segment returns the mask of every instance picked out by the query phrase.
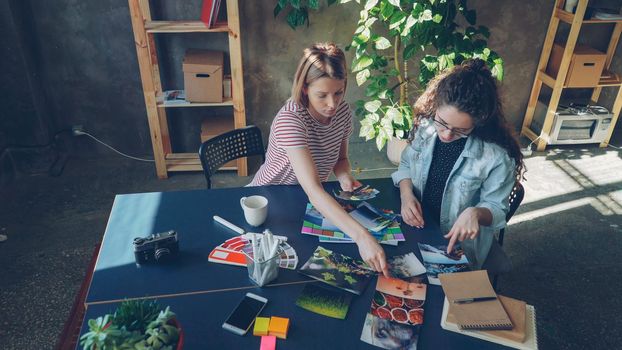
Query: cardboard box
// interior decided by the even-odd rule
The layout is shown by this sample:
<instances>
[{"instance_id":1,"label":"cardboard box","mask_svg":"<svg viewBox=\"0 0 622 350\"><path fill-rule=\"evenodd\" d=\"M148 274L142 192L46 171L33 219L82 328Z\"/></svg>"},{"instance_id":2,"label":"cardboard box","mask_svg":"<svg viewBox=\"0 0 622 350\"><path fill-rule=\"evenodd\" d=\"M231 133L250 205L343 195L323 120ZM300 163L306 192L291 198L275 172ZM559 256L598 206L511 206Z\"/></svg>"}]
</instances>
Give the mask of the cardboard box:
<instances>
[{"instance_id":1,"label":"cardboard box","mask_svg":"<svg viewBox=\"0 0 622 350\"><path fill-rule=\"evenodd\" d=\"M204 119L201 125L201 135L200 133L201 143L202 143L213 137L234 129L234 123L233 116L211 116ZM236 160L234 160L224 164L223 167L237 167Z\"/></svg>"},{"instance_id":2,"label":"cardboard box","mask_svg":"<svg viewBox=\"0 0 622 350\"><path fill-rule=\"evenodd\" d=\"M186 100L190 102L204 102L219 103L223 101L222 85L223 79L223 64L224 56L223 52L194 49L188 49L183 60L184 85L186 96Z\"/></svg>"},{"instance_id":3,"label":"cardboard box","mask_svg":"<svg viewBox=\"0 0 622 350\"><path fill-rule=\"evenodd\" d=\"M571 60L569 68L564 85L566 87L593 87L598 84L605 64L606 54L590 47L585 45L576 45ZM564 46L558 44L554 44L550 58L547 67L547 72L551 77L556 78L559 71L564 50Z\"/></svg>"}]
</instances>

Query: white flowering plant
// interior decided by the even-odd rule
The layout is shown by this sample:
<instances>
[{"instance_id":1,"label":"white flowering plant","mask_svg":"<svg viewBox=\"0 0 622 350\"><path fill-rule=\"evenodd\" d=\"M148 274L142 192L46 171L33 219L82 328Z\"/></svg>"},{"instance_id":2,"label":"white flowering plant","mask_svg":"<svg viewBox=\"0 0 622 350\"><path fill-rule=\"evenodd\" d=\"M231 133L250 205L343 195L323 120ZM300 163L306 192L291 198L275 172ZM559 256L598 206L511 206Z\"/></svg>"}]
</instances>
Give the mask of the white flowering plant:
<instances>
[{"instance_id":1,"label":"white flowering plant","mask_svg":"<svg viewBox=\"0 0 622 350\"><path fill-rule=\"evenodd\" d=\"M467 0L355 0L362 8L352 42L346 49L355 49L355 54L351 67L352 72L356 74L356 81L359 86L366 85L367 100L356 101L356 113L361 119L360 137L364 137L368 141L374 139L380 151L391 137L406 138L412 126L414 113L409 91L415 91L413 98L423 90L432 78L445 69L456 65L469 58L480 58L485 60L496 78L502 81L503 75L503 61L499 55L487 47L487 40L490 34L486 26L476 26L476 11L467 9ZM408 62L415 62L418 69L416 79L409 78ZM464 29L456 21L459 13L468 25ZM340 0L341 4L352 0Z\"/></svg>"}]
</instances>

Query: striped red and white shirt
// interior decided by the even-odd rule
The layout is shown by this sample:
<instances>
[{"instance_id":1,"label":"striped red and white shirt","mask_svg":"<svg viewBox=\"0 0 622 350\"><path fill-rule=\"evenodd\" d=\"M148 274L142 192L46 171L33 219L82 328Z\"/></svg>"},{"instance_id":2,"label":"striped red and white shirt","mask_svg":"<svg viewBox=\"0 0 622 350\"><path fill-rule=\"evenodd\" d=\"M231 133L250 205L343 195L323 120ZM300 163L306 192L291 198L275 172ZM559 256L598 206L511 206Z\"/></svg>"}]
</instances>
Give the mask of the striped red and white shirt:
<instances>
[{"instance_id":1,"label":"striped red and white shirt","mask_svg":"<svg viewBox=\"0 0 622 350\"><path fill-rule=\"evenodd\" d=\"M338 160L342 142L348 140L352 132L352 115L348 105L344 100L340 103L335 114L327 125L322 124L310 115L307 109L293 101L289 100L278 113L273 121L270 132L266 157L266 161L259 169L249 186L272 185L286 185L299 184L286 152L287 148L308 148L314 161L320 182L326 182Z\"/></svg>"}]
</instances>

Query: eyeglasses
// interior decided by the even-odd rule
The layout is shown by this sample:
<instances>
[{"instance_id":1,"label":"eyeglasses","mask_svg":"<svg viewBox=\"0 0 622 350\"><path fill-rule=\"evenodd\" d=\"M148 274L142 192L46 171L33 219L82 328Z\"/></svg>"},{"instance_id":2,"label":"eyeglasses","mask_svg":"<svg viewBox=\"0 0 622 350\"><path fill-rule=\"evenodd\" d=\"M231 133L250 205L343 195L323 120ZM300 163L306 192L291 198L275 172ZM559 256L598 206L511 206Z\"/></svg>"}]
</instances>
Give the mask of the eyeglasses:
<instances>
[{"instance_id":1,"label":"eyeglasses","mask_svg":"<svg viewBox=\"0 0 622 350\"><path fill-rule=\"evenodd\" d=\"M439 131L444 130L448 130L453 134L459 137L460 138L467 138L470 134L474 128L466 129L455 128L451 127L446 123L439 118L441 117L436 116L433 120Z\"/></svg>"}]
</instances>

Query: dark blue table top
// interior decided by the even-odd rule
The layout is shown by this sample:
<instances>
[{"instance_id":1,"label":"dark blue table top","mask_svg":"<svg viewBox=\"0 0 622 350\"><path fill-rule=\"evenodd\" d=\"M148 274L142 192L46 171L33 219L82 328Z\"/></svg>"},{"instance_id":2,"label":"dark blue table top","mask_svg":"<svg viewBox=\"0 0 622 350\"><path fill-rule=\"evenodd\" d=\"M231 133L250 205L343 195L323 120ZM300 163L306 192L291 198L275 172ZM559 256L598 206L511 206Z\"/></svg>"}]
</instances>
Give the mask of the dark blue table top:
<instances>
[{"instance_id":1,"label":"dark blue table top","mask_svg":"<svg viewBox=\"0 0 622 350\"><path fill-rule=\"evenodd\" d=\"M308 259L319 244L318 237L300 234L307 197L299 186L267 186L261 187L118 195L115 199L86 301L87 310L81 334L87 331L86 320L114 311L119 301L125 298L157 297L162 305L169 305L177 315L186 333L185 349L259 347L259 338L248 335L241 337L220 329L222 323L247 291L267 297L270 301L262 314L289 317L292 323L287 341L278 341L278 348L300 349L305 348L375 348L359 340L366 313L369 312L376 280L371 282L363 295L354 297L346 320L337 320L312 313L295 306L295 300L305 284L301 282L317 283L295 271L280 269L279 276L272 286L257 288L250 282L245 268L212 263L206 258L212 249L234 235L230 230L213 221L213 215L218 215L250 231L259 232L266 228L279 235L286 235L299 256L299 267ZM429 285L426 300L424 322L419 341L419 349L476 349L499 348L498 345L442 330L440 324L443 299L442 288ZM180 260L170 265L135 265L132 243L133 238L172 229L178 231L180 243ZM417 242L440 244L445 241L436 228L415 229L404 225L403 230L407 240L396 246L383 246L388 257L413 252L420 258ZM240 197L255 194L263 195L269 199L268 219L262 227L254 229L246 224L239 203ZM374 179L363 181L381 192L378 197L368 201L374 206L400 211L399 190L394 187L390 179ZM347 255L359 257L356 244L337 244L321 243L324 247ZM338 184L328 183L324 185L330 193Z\"/></svg>"},{"instance_id":2,"label":"dark blue table top","mask_svg":"<svg viewBox=\"0 0 622 350\"><path fill-rule=\"evenodd\" d=\"M253 288L246 290L179 296L157 299L161 307L170 306L184 330L184 349L259 349L260 338L252 335L252 329L243 337L221 329L221 325L247 291L266 297L269 301L261 315L266 317L273 316L286 317L291 320L287 340L277 339L277 349L379 349L359 340L366 315L369 311L376 281L372 281L364 294L353 298L345 320L334 319L313 313L296 306L295 302L305 285L300 284L265 288ZM498 349L503 348L498 345L444 330L439 326L443 299L442 289L437 286L429 286L426 297L424 319L424 323L419 336L417 349ZM119 303L89 305L86 313L85 320L114 312ZM88 331L88 327L84 321L81 335ZM308 283L321 283L312 280Z\"/></svg>"}]
</instances>

